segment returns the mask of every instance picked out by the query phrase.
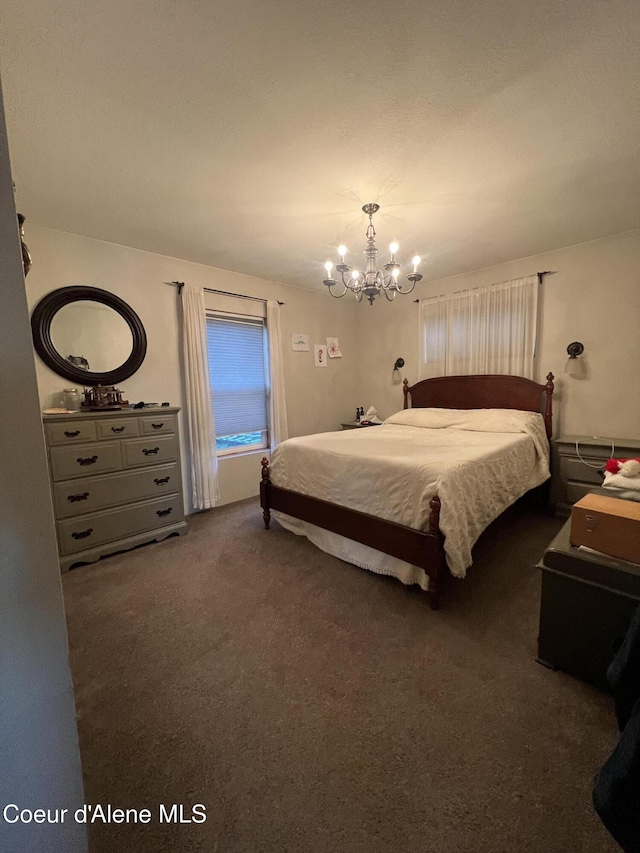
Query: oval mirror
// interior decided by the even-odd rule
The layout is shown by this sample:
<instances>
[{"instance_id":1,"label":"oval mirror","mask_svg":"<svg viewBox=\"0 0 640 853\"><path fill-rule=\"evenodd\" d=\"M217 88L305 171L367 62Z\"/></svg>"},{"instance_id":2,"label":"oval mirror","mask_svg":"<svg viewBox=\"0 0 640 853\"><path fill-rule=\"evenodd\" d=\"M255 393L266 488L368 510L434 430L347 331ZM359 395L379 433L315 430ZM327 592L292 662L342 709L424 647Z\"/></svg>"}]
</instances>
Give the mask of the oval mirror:
<instances>
[{"instance_id":1,"label":"oval mirror","mask_svg":"<svg viewBox=\"0 0 640 853\"><path fill-rule=\"evenodd\" d=\"M139 317L128 304L110 292L87 286L71 286L54 291L43 298L33 311L31 322L35 349L47 366L60 376L85 386L116 384L130 377L141 365L146 353L146 335Z\"/></svg>"}]
</instances>

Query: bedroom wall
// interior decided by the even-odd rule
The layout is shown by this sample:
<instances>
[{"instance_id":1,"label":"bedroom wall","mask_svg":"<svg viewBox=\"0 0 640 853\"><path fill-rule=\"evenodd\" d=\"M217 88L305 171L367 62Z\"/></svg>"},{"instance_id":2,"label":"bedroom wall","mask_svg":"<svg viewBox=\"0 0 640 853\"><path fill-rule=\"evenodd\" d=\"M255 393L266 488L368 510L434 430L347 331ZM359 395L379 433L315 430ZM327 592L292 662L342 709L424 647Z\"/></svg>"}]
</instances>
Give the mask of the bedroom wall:
<instances>
[{"instance_id":1,"label":"bedroom wall","mask_svg":"<svg viewBox=\"0 0 640 853\"><path fill-rule=\"evenodd\" d=\"M402 385L392 385L392 368L397 357L405 358L405 366L401 372L413 384L418 378L419 327L417 299L489 284L545 270L554 272L544 277L540 293L540 321L536 379L541 382L550 370L556 376L556 391L554 397L554 434L580 434L636 439L640 433L640 396L637 392L637 378L640 371L640 350L638 324L640 316L640 229L445 279L421 282L411 295L358 307L358 392L366 406L375 404L383 418L403 407ZM566 347L572 340L584 343L585 379L578 379L563 374L567 358ZM428 279L428 256L422 270Z\"/></svg>"},{"instance_id":2,"label":"bedroom wall","mask_svg":"<svg viewBox=\"0 0 640 853\"><path fill-rule=\"evenodd\" d=\"M129 401L168 401L173 405L183 406L183 392L178 289L165 283L176 280L237 293L282 301L283 350L289 436L339 429L342 421L352 419L356 405L356 308L360 306L332 298L325 292L314 292L270 281L108 243L34 225L26 221L25 238L33 258L33 266L27 280L27 294L30 311L47 292L68 285L90 285L111 291L129 303L139 315L146 329L148 344L146 359L137 373L121 385ZM257 494L262 452L220 460L221 502L226 503ZM43 408L58 404L61 390L71 384L48 369L36 355L36 363L40 401ZM315 368L313 358L313 344L325 342L327 336L338 336L343 358L330 360L327 368ZM292 333L310 334L311 352L294 352L291 348ZM189 512L187 472L189 467L188 454L184 441L184 412L181 411L185 492ZM240 308L253 304L237 299Z\"/></svg>"},{"instance_id":3,"label":"bedroom wall","mask_svg":"<svg viewBox=\"0 0 640 853\"><path fill-rule=\"evenodd\" d=\"M68 808L71 814L84 800L73 691L52 508L42 425L40 416L16 214L14 205L2 101L0 92L0 285L2 296L0 319L0 397L4 403L0 457L0 656L0 753L3 762L0 777L0 803L33 808ZM87 849L85 827L72 821L56 824L16 824L0 819L0 850L17 852L57 850L82 853Z\"/></svg>"}]
</instances>

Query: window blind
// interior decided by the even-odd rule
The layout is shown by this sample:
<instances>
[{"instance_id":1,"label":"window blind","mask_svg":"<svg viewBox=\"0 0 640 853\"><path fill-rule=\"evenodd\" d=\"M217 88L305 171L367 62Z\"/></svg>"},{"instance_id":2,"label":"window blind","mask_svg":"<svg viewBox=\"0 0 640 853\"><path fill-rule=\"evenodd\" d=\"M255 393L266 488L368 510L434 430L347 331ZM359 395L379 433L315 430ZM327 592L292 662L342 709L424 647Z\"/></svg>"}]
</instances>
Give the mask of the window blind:
<instances>
[{"instance_id":1,"label":"window blind","mask_svg":"<svg viewBox=\"0 0 640 853\"><path fill-rule=\"evenodd\" d=\"M207 318L206 328L210 378L212 391L216 436L223 436L262 431L267 429L264 337L264 325L262 320L236 319L218 316Z\"/></svg>"}]
</instances>

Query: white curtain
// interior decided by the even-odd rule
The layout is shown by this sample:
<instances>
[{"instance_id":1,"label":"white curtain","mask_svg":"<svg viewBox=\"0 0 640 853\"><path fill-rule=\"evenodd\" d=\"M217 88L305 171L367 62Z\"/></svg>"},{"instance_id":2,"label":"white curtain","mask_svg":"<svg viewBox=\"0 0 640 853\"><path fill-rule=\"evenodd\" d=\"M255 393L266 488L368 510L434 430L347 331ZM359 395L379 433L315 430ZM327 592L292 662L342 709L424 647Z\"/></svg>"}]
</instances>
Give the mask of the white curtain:
<instances>
[{"instance_id":1,"label":"white curtain","mask_svg":"<svg viewBox=\"0 0 640 853\"><path fill-rule=\"evenodd\" d=\"M282 347L282 337L280 313L280 306L277 301L269 300L267 304L267 325L269 360L268 396L269 400L270 446L272 452L277 445L288 438L288 429L286 408Z\"/></svg>"},{"instance_id":2,"label":"white curtain","mask_svg":"<svg viewBox=\"0 0 640 853\"><path fill-rule=\"evenodd\" d=\"M194 509L206 509L218 505L220 501L218 478L215 431L208 363L206 337L206 319L203 289L186 283L182 289L183 345L186 385L186 407L191 468L192 500Z\"/></svg>"},{"instance_id":3,"label":"white curtain","mask_svg":"<svg viewBox=\"0 0 640 853\"><path fill-rule=\"evenodd\" d=\"M537 274L523 278L421 300L420 305L420 330L421 340L420 379L438 376L468 374L507 374L533 378L536 340L539 280Z\"/></svg>"}]
</instances>

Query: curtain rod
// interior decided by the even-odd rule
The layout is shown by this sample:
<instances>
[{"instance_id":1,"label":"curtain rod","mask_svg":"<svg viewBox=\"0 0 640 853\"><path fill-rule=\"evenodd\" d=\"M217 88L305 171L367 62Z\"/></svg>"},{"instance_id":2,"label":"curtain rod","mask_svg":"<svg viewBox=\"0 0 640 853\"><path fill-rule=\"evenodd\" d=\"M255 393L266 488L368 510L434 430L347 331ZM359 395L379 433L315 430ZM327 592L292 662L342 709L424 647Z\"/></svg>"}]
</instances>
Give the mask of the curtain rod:
<instances>
[{"instance_id":1,"label":"curtain rod","mask_svg":"<svg viewBox=\"0 0 640 853\"><path fill-rule=\"evenodd\" d=\"M538 278L538 283L541 284L542 282L542 277L546 275L555 272L550 270L546 270L544 271L540 271L536 273L530 275L536 275ZM441 294L444 295L453 295L464 292L463 290L460 290L450 294ZM422 300L416 299L412 301L417 304ZM470 291L477 288L469 288ZM529 277L527 276L521 276L520 278ZM430 296L425 298L431 298ZM495 282L498 283L503 283L501 282Z\"/></svg>"},{"instance_id":2,"label":"curtain rod","mask_svg":"<svg viewBox=\"0 0 640 853\"><path fill-rule=\"evenodd\" d=\"M203 291L234 297L251 300L258 301L265 303L269 301L269 300L262 298L240 294L204 287ZM179 294L185 282L173 281L170 284L178 287ZM276 302L280 305L284 305L285 303L279 300Z\"/></svg>"}]
</instances>

